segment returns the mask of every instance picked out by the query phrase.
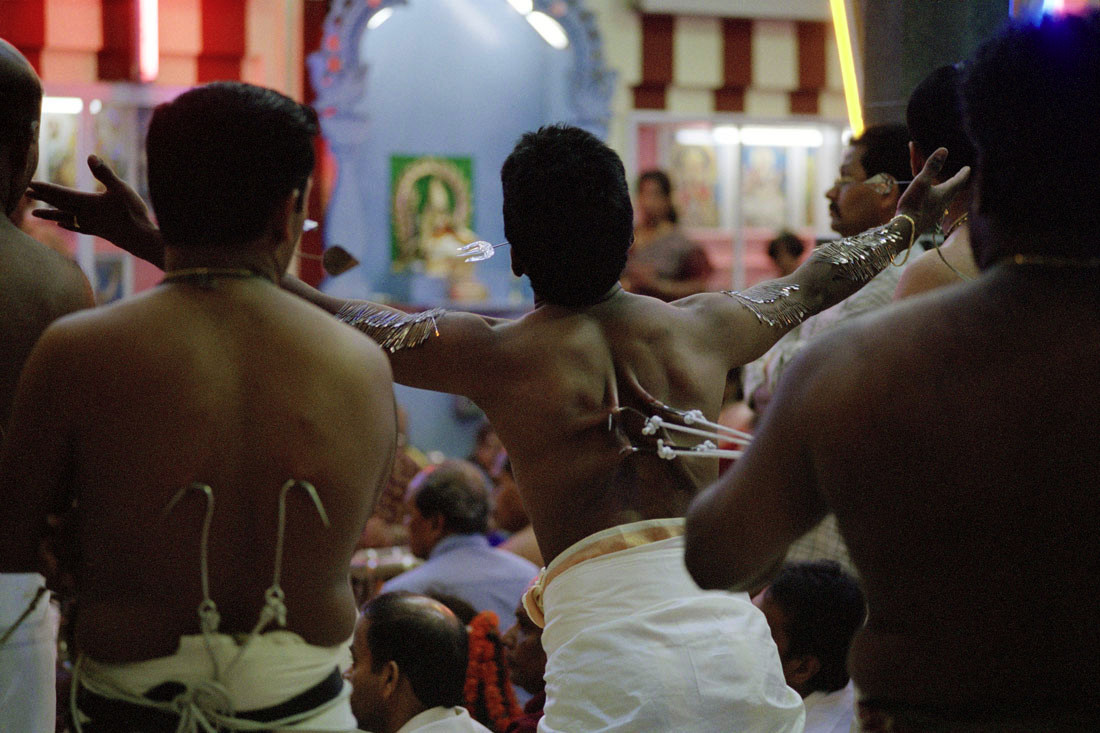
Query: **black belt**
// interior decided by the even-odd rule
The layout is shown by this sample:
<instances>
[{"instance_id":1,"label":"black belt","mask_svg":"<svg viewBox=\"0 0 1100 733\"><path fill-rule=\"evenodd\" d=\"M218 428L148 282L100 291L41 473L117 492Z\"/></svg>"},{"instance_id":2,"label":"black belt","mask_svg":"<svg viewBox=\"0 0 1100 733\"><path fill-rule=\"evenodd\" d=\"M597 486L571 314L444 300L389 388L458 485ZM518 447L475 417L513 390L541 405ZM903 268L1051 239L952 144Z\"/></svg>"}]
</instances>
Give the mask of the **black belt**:
<instances>
[{"instance_id":1,"label":"black belt","mask_svg":"<svg viewBox=\"0 0 1100 733\"><path fill-rule=\"evenodd\" d=\"M137 732L174 731L179 722L179 715L135 703L108 698L81 687L77 695L77 708L91 721L83 727L88 731ZM311 711L334 699L342 692L344 682L340 669L336 669L319 683L282 703L259 709L236 712L233 717L261 723L275 721ZM153 687L143 695L152 702L161 703L170 702L187 689L184 684L169 681Z\"/></svg>"}]
</instances>

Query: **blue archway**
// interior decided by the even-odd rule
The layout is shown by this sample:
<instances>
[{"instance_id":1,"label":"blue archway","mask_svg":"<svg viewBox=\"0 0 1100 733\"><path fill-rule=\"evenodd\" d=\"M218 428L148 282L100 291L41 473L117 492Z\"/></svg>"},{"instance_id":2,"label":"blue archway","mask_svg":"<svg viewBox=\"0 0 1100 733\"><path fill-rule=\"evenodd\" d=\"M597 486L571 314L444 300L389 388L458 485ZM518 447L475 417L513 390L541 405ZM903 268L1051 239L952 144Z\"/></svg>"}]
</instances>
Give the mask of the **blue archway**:
<instances>
[{"instance_id":1,"label":"blue archway","mask_svg":"<svg viewBox=\"0 0 1100 733\"><path fill-rule=\"evenodd\" d=\"M326 21L321 49L309 57L312 83L318 94L315 104L338 165L337 181L327 213L326 245L341 244L359 259L362 265L324 284L329 293L355 297L384 294L421 308L438 304L447 296L437 279L391 269L390 234L393 160L395 156L438 156L472 160L473 231L489 241L503 241L499 168L521 133L560 120L606 137L615 76L604 64L602 44L595 20L579 0L534 0L534 8L558 20L570 40L565 50L552 49L505 0L335 0ZM414 440L423 447L461 456L470 425L457 422L450 397L401 389L399 398L409 410ZM516 307L515 299L530 292L511 277L507 254L479 264L476 275L490 289L490 302L482 307L498 312ZM388 11L389 18L375 29L380 13Z\"/></svg>"}]
</instances>

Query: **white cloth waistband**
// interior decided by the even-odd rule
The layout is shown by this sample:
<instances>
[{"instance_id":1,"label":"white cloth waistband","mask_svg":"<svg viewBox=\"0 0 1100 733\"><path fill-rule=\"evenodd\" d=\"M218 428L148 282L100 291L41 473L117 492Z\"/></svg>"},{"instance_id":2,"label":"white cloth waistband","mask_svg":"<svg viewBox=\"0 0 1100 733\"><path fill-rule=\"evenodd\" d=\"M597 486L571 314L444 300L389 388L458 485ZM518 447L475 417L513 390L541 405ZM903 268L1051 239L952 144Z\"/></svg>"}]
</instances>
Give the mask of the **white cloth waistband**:
<instances>
[{"instance_id":1,"label":"white cloth waistband","mask_svg":"<svg viewBox=\"0 0 1100 733\"><path fill-rule=\"evenodd\" d=\"M46 587L45 578L37 573L0 573L0 638L8 637L5 643L13 645L39 639L43 634L56 636L56 624L51 623L52 618L49 592L43 592ZM18 627L12 630L17 623Z\"/></svg>"},{"instance_id":2,"label":"white cloth waistband","mask_svg":"<svg viewBox=\"0 0 1100 733\"><path fill-rule=\"evenodd\" d=\"M540 627L546 626L543 600L546 587L557 577L584 562L618 552L684 535L684 518L660 518L640 521L611 527L588 536L576 542L560 554L538 574L522 597L523 606L533 622Z\"/></svg>"},{"instance_id":3,"label":"white cloth waistband","mask_svg":"<svg viewBox=\"0 0 1100 733\"><path fill-rule=\"evenodd\" d=\"M258 635L238 663L233 663L240 649L236 638L225 634L192 635L180 637L178 652L171 656L122 664L101 663L87 657L80 657L73 681L74 693L78 685L100 696L175 712L174 705L186 713L193 706L209 717L211 709L223 713L226 709L245 711L275 706L318 684L336 669L344 671L351 667L350 641L331 647L319 647L307 644L297 633L279 630ZM348 702L350 690L345 680L343 694L308 714L311 730L347 730L356 727ZM165 682L180 683L188 690L174 703L156 704L143 697L147 691ZM325 728L311 717L327 711ZM245 722L239 729L270 729L272 724L250 726Z\"/></svg>"}]
</instances>

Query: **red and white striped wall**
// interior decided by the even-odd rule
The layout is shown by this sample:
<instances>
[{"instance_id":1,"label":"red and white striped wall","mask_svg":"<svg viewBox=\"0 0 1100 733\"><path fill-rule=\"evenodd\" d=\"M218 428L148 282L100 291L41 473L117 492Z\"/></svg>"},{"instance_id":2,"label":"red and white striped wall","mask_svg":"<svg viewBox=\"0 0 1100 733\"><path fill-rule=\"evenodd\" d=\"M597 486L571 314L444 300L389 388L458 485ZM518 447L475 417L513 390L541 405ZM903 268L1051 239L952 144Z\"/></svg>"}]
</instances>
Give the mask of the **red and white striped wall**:
<instances>
[{"instance_id":1,"label":"red and white striped wall","mask_svg":"<svg viewBox=\"0 0 1100 733\"><path fill-rule=\"evenodd\" d=\"M631 89L634 110L662 110L681 115L709 115L715 113L735 113L771 118L810 116L844 120L846 113L836 44L830 23L822 21L727 18L642 14L640 20L640 76Z\"/></svg>"}]
</instances>

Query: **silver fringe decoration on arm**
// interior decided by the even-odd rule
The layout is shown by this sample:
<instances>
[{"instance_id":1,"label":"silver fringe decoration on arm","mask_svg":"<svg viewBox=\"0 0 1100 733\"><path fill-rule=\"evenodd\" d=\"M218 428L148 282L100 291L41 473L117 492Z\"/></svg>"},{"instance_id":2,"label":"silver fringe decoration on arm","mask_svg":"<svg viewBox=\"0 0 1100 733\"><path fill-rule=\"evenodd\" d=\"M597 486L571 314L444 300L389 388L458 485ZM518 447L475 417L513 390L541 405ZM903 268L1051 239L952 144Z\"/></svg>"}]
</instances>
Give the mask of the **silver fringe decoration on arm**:
<instances>
[{"instance_id":1,"label":"silver fringe decoration on arm","mask_svg":"<svg viewBox=\"0 0 1100 733\"><path fill-rule=\"evenodd\" d=\"M446 313L446 309L436 308L418 313L410 314L404 313L370 303L348 303L336 315L339 320L352 326L366 334L374 340L384 349L391 353L406 348L419 346L433 336L439 336L437 320Z\"/></svg>"},{"instance_id":2,"label":"silver fringe decoration on arm","mask_svg":"<svg viewBox=\"0 0 1100 733\"><path fill-rule=\"evenodd\" d=\"M744 291L721 291L726 295L730 296L746 307L763 323L772 327L790 327L800 323L810 314L805 305L796 298L790 297L799 290L798 284L784 284L773 281L769 281L751 287Z\"/></svg>"},{"instance_id":3,"label":"silver fringe decoration on arm","mask_svg":"<svg viewBox=\"0 0 1100 733\"><path fill-rule=\"evenodd\" d=\"M890 265L894 256L907 245L911 247L915 233L911 218L898 216L885 225L867 231L854 236L831 242L816 249L809 259L827 263L835 267L838 275L845 279L856 282L866 282Z\"/></svg>"}]
</instances>

